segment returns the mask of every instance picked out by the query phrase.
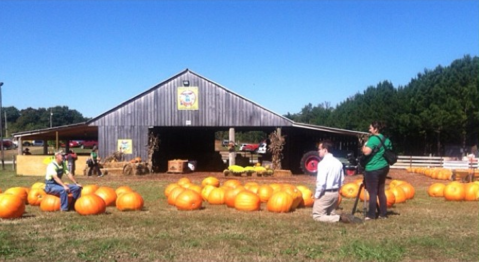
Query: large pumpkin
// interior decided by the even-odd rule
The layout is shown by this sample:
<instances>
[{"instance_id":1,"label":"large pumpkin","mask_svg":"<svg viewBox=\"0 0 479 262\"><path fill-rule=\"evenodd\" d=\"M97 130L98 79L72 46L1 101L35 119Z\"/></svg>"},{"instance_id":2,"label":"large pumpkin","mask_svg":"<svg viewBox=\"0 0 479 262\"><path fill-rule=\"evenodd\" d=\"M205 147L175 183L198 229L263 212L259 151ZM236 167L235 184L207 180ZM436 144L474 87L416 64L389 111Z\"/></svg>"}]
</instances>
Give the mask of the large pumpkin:
<instances>
[{"instance_id":1,"label":"large pumpkin","mask_svg":"<svg viewBox=\"0 0 479 262\"><path fill-rule=\"evenodd\" d=\"M208 184L204 186L201 192L202 199L205 201L207 201L208 196L211 191L212 190L217 187Z\"/></svg>"},{"instance_id":2,"label":"large pumpkin","mask_svg":"<svg viewBox=\"0 0 479 262\"><path fill-rule=\"evenodd\" d=\"M220 185L220 181L215 177L209 176L202 180L202 183L201 183L203 187L207 185L211 185L215 187L218 187Z\"/></svg>"},{"instance_id":3,"label":"large pumpkin","mask_svg":"<svg viewBox=\"0 0 479 262\"><path fill-rule=\"evenodd\" d=\"M8 219L12 219L21 217L23 214L25 210L25 204L24 200L19 197L19 196L11 194L6 194L2 193L4 194L0 194L0 218Z\"/></svg>"},{"instance_id":4,"label":"large pumpkin","mask_svg":"<svg viewBox=\"0 0 479 262\"><path fill-rule=\"evenodd\" d=\"M446 185L442 183L435 183L431 185L430 185L428 189L428 195L432 197L443 197L444 195L444 189Z\"/></svg>"},{"instance_id":5,"label":"large pumpkin","mask_svg":"<svg viewBox=\"0 0 479 262\"><path fill-rule=\"evenodd\" d=\"M180 186L173 188L170 193L168 197L167 202L170 206L171 205L175 206L175 204L177 196L185 190L187 190L186 189Z\"/></svg>"},{"instance_id":6,"label":"large pumpkin","mask_svg":"<svg viewBox=\"0 0 479 262\"><path fill-rule=\"evenodd\" d=\"M28 193L30 189L29 188L21 187L13 187L8 189L3 193L8 194L16 195L19 197L23 200L25 204L28 203Z\"/></svg>"},{"instance_id":7,"label":"large pumpkin","mask_svg":"<svg viewBox=\"0 0 479 262\"><path fill-rule=\"evenodd\" d=\"M467 183L465 186L465 196L464 200L469 201L475 201L479 200L479 184L475 183Z\"/></svg>"},{"instance_id":8,"label":"large pumpkin","mask_svg":"<svg viewBox=\"0 0 479 262\"><path fill-rule=\"evenodd\" d=\"M126 185L122 185L124 186L121 186L116 189L115 188L115 192L117 196L117 197L122 194L125 193L129 192L133 192L134 190L128 186Z\"/></svg>"},{"instance_id":9,"label":"large pumpkin","mask_svg":"<svg viewBox=\"0 0 479 262\"><path fill-rule=\"evenodd\" d=\"M96 190L95 193L97 195L101 197L105 202L106 206L115 206L117 195L114 189L110 187L102 186Z\"/></svg>"},{"instance_id":10,"label":"large pumpkin","mask_svg":"<svg viewBox=\"0 0 479 262\"><path fill-rule=\"evenodd\" d=\"M406 202L406 195L404 191L401 187L396 186L389 189L394 195L395 197L395 203L402 203Z\"/></svg>"},{"instance_id":11,"label":"large pumpkin","mask_svg":"<svg viewBox=\"0 0 479 262\"><path fill-rule=\"evenodd\" d=\"M224 198L226 206L233 208L235 207L235 199L237 195L241 192L246 190L243 186L239 186L235 188L230 188L226 187L225 192Z\"/></svg>"},{"instance_id":12,"label":"large pumpkin","mask_svg":"<svg viewBox=\"0 0 479 262\"><path fill-rule=\"evenodd\" d=\"M302 207L312 207L314 204L313 191L306 187L307 186L298 185L297 188L301 191L302 195L302 201L301 201L299 206Z\"/></svg>"},{"instance_id":13,"label":"large pumpkin","mask_svg":"<svg viewBox=\"0 0 479 262\"><path fill-rule=\"evenodd\" d=\"M343 197L348 198L356 198L358 194L359 190L359 186L358 183L352 182L343 185L340 190L340 193Z\"/></svg>"},{"instance_id":14,"label":"large pumpkin","mask_svg":"<svg viewBox=\"0 0 479 262\"><path fill-rule=\"evenodd\" d=\"M46 194L46 193L43 188L38 187L38 188L32 188L28 194L28 198L27 198L29 205L34 206L39 206L41 202Z\"/></svg>"},{"instance_id":15,"label":"large pumpkin","mask_svg":"<svg viewBox=\"0 0 479 262\"><path fill-rule=\"evenodd\" d=\"M414 198L415 193L415 189L410 183L406 182L399 184L398 186L402 188L404 191L406 195L406 199L410 199Z\"/></svg>"},{"instance_id":16,"label":"large pumpkin","mask_svg":"<svg viewBox=\"0 0 479 262\"><path fill-rule=\"evenodd\" d=\"M164 195L168 198L168 197L173 189L177 187L180 187L180 185L176 183L170 183L172 184L168 184L164 191Z\"/></svg>"},{"instance_id":17,"label":"large pumpkin","mask_svg":"<svg viewBox=\"0 0 479 262\"><path fill-rule=\"evenodd\" d=\"M95 194L88 194L82 196L76 200L75 205L74 204L75 211L81 215L96 215L100 214L105 213L106 209L106 204L104 200L99 196Z\"/></svg>"},{"instance_id":18,"label":"large pumpkin","mask_svg":"<svg viewBox=\"0 0 479 262\"><path fill-rule=\"evenodd\" d=\"M186 184L192 183L191 182L191 180L190 179L186 177L181 177L183 178L180 178L177 182L178 185L183 186Z\"/></svg>"},{"instance_id":19,"label":"large pumpkin","mask_svg":"<svg viewBox=\"0 0 479 262\"><path fill-rule=\"evenodd\" d=\"M54 195L46 194L40 204L40 208L42 211L49 212L59 211L61 208L61 201L59 197Z\"/></svg>"},{"instance_id":20,"label":"large pumpkin","mask_svg":"<svg viewBox=\"0 0 479 262\"><path fill-rule=\"evenodd\" d=\"M224 187L228 187L235 188L238 186L242 185L241 181L240 181L236 179L230 179L226 181L223 184Z\"/></svg>"},{"instance_id":21,"label":"large pumpkin","mask_svg":"<svg viewBox=\"0 0 479 262\"><path fill-rule=\"evenodd\" d=\"M33 184L30 189L41 188L41 189L45 189L46 184L42 182L37 182Z\"/></svg>"},{"instance_id":22,"label":"large pumpkin","mask_svg":"<svg viewBox=\"0 0 479 262\"><path fill-rule=\"evenodd\" d=\"M217 188L215 188L209 193L207 201L208 201L208 203L215 205L220 205L225 203L225 197L224 199L225 193L225 189L221 187Z\"/></svg>"},{"instance_id":23,"label":"large pumpkin","mask_svg":"<svg viewBox=\"0 0 479 262\"><path fill-rule=\"evenodd\" d=\"M99 186L95 184L91 184L93 185L87 185L83 186L81 193L82 197L84 195L90 194L94 194L99 188Z\"/></svg>"},{"instance_id":24,"label":"large pumpkin","mask_svg":"<svg viewBox=\"0 0 479 262\"><path fill-rule=\"evenodd\" d=\"M136 192L126 192L128 193L121 194L116 201L116 206L118 210L123 211L129 211L142 210L144 203L143 197L138 193Z\"/></svg>"},{"instance_id":25,"label":"large pumpkin","mask_svg":"<svg viewBox=\"0 0 479 262\"><path fill-rule=\"evenodd\" d=\"M292 212L293 211L298 207L302 200L302 194L295 186L287 184L284 184L282 187L281 191L285 192L291 195L293 199L293 203L291 207Z\"/></svg>"},{"instance_id":26,"label":"large pumpkin","mask_svg":"<svg viewBox=\"0 0 479 262\"><path fill-rule=\"evenodd\" d=\"M235 198L235 209L242 211L256 211L260 210L260 206L261 202L259 196L251 191L245 190L238 193Z\"/></svg>"},{"instance_id":27,"label":"large pumpkin","mask_svg":"<svg viewBox=\"0 0 479 262\"><path fill-rule=\"evenodd\" d=\"M195 191L190 189L187 189L180 193L176 199L175 204L178 210L197 210L202 208L202 204L203 200L201 196L198 192Z\"/></svg>"},{"instance_id":28,"label":"large pumpkin","mask_svg":"<svg viewBox=\"0 0 479 262\"><path fill-rule=\"evenodd\" d=\"M257 193L260 199L260 201L266 203L272 195L274 193L274 189L270 186L265 184L258 187Z\"/></svg>"},{"instance_id":29,"label":"large pumpkin","mask_svg":"<svg viewBox=\"0 0 479 262\"><path fill-rule=\"evenodd\" d=\"M389 189L388 188L385 192L387 201L387 207L391 207L395 204L396 200L394 193ZM379 203L379 198L378 201Z\"/></svg>"},{"instance_id":30,"label":"large pumpkin","mask_svg":"<svg viewBox=\"0 0 479 262\"><path fill-rule=\"evenodd\" d=\"M293 204L293 197L289 194L283 191L279 191L275 193L274 193L268 201L267 204L267 210L271 212L281 213L284 212L290 212Z\"/></svg>"},{"instance_id":31,"label":"large pumpkin","mask_svg":"<svg viewBox=\"0 0 479 262\"><path fill-rule=\"evenodd\" d=\"M452 182L446 185L444 189L444 198L449 201L461 201L465 199L466 192L463 184L456 181L457 182Z\"/></svg>"}]
</instances>

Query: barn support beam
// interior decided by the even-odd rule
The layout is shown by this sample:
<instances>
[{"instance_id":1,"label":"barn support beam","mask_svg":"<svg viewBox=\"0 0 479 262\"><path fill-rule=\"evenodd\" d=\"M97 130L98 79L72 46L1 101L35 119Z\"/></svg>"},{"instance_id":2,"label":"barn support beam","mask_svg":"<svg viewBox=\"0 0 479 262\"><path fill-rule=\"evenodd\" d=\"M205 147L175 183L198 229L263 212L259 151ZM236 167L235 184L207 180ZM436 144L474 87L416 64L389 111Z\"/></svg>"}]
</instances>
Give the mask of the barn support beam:
<instances>
[{"instance_id":1,"label":"barn support beam","mask_svg":"<svg viewBox=\"0 0 479 262\"><path fill-rule=\"evenodd\" d=\"M234 143L232 149L233 150L229 150L229 166L234 165L235 165L236 153ZM235 129L233 128L229 128L229 141L233 141L235 144Z\"/></svg>"}]
</instances>

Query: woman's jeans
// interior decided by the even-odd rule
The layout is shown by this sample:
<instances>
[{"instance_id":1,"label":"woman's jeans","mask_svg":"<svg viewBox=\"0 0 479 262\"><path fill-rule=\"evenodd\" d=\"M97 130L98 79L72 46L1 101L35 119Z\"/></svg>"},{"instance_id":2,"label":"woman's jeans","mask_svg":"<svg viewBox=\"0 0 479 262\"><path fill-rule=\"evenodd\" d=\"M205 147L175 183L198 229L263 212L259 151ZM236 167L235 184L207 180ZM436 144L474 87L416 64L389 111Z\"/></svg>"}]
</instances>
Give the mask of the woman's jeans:
<instances>
[{"instance_id":1,"label":"woman's jeans","mask_svg":"<svg viewBox=\"0 0 479 262\"><path fill-rule=\"evenodd\" d=\"M74 204L76 200L80 197L82 188L74 184L69 184L68 187L70 188L69 192L65 191L65 189L61 185L47 181L46 184L45 188L45 192L48 194L55 195L59 196L61 201L61 210L64 211L69 211L68 194L72 193L73 197L73 201L72 204Z\"/></svg>"},{"instance_id":2,"label":"woman's jeans","mask_svg":"<svg viewBox=\"0 0 479 262\"><path fill-rule=\"evenodd\" d=\"M379 217L387 217L387 200L385 192L385 183L386 177L389 171L389 165L381 169L370 171L365 171L365 185L369 195L369 208L366 216L373 219L377 218L376 217L377 200L379 200Z\"/></svg>"}]
</instances>

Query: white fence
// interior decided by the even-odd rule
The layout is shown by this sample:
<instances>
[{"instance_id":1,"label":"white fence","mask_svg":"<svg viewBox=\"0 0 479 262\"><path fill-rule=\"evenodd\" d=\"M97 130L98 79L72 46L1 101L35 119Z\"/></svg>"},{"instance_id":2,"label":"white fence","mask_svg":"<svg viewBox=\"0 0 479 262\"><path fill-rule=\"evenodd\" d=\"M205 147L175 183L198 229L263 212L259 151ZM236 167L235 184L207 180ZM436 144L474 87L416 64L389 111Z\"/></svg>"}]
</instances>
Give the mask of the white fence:
<instances>
[{"instance_id":1,"label":"white fence","mask_svg":"<svg viewBox=\"0 0 479 262\"><path fill-rule=\"evenodd\" d=\"M395 164L390 168L403 169L410 167L440 167L450 169L459 169L478 168L478 164L477 159L473 162L457 160L450 160L450 158L446 157L422 156L398 156L398 160L396 164Z\"/></svg>"}]
</instances>

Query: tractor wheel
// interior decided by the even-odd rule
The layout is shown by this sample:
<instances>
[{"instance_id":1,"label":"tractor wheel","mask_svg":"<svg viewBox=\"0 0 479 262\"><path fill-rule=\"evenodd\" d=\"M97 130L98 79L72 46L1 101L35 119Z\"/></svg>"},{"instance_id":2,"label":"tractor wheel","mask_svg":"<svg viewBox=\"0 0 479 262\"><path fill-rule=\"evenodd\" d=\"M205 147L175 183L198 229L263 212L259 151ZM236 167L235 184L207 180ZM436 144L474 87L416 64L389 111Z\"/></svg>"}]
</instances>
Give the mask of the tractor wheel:
<instances>
[{"instance_id":1,"label":"tractor wheel","mask_svg":"<svg viewBox=\"0 0 479 262\"><path fill-rule=\"evenodd\" d=\"M310 151L305 153L301 159L300 164L300 166L304 174L311 175L313 176L317 174L317 166L321 159L317 151Z\"/></svg>"}]
</instances>

